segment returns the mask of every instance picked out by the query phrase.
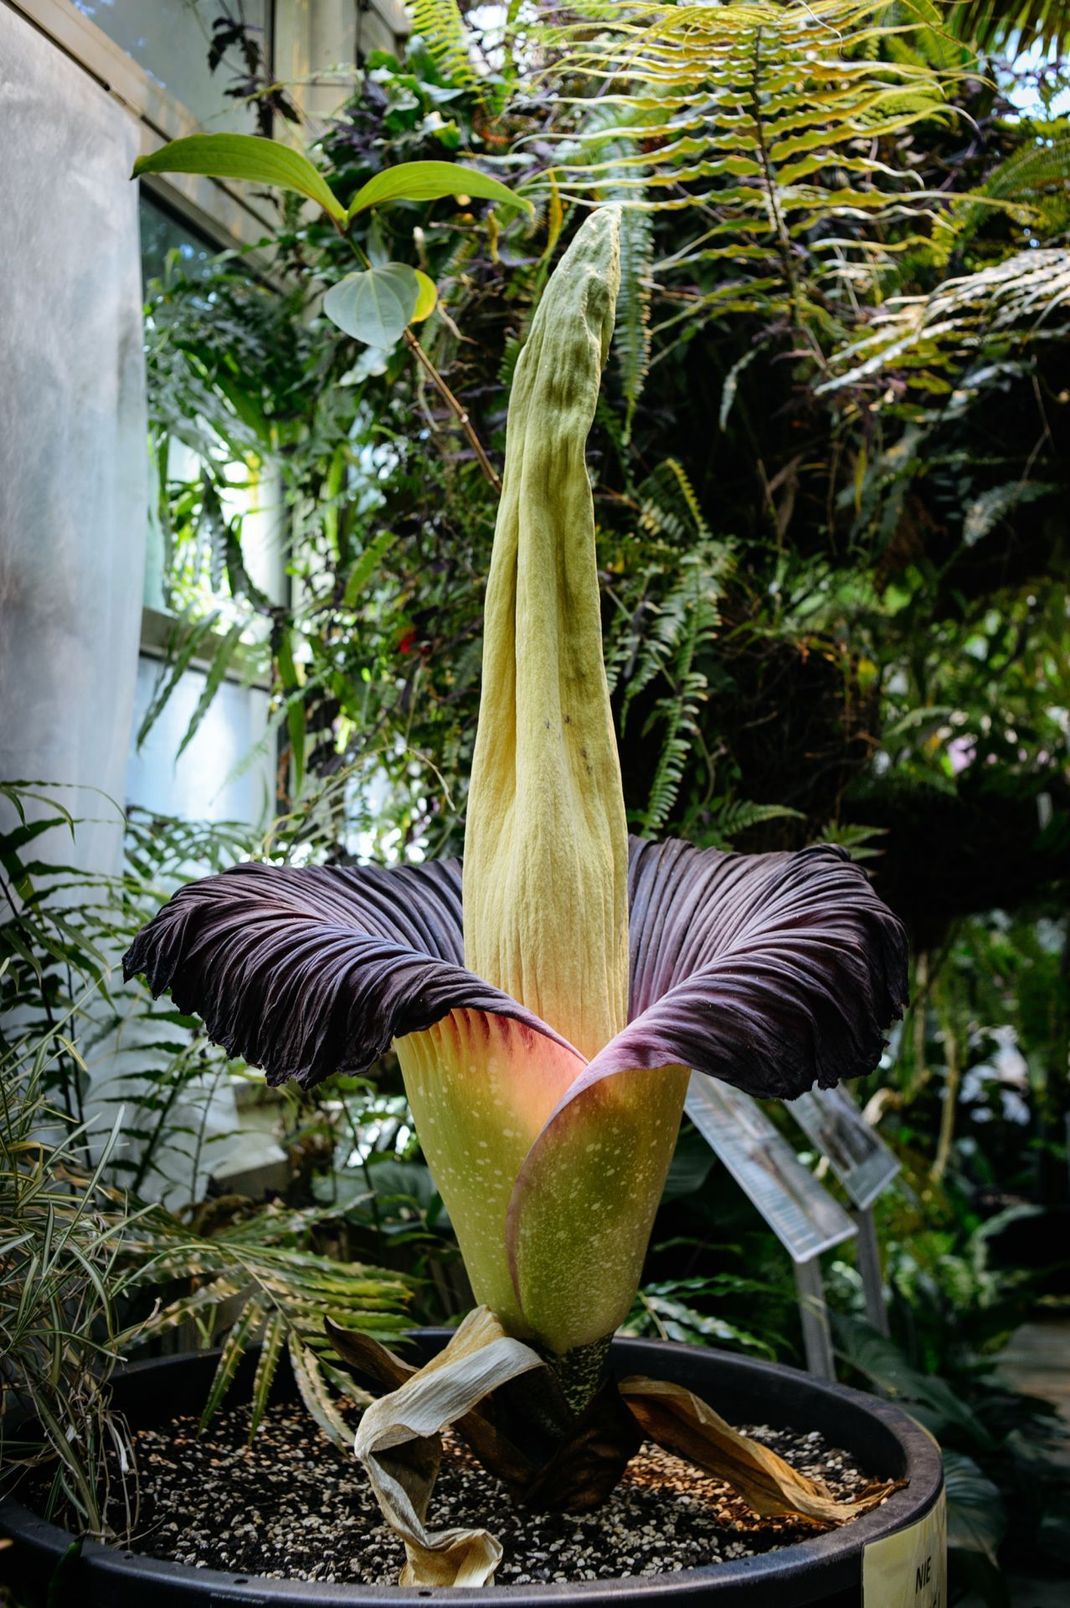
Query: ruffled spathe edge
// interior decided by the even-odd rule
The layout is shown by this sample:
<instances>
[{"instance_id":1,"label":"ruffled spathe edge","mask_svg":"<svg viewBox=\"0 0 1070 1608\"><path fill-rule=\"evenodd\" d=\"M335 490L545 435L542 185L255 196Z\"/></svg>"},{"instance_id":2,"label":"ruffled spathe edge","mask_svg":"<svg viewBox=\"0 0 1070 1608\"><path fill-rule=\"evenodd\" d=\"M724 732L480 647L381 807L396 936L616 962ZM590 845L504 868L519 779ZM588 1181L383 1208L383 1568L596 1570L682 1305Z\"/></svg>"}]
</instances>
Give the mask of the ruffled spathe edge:
<instances>
[{"instance_id":1,"label":"ruffled spathe edge","mask_svg":"<svg viewBox=\"0 0 1070 1608\"><path fill-rule=\"evenodd\" d=\"M510 1061L529 1101L539 1081L540 1041L575 1058L576 1076L556 1097L518 1167L506 1215L504 1249L515 1294L526 1316L541 1300L552 1323L568 1304L552 1291L554 1245L587 1240L592 1270L617 1256L625 1289L625 1266L640 1265L659 1188L654 1173L667 1167L689 1069L721 1078L756 1096L786 1098L871 1071L882 1052L883 1032L900 1013L906 997L906 946L902 926L842 849L825 845L789 854L749 856L632 839L629 878L631 974L630 1023L589 1062L525 1006L463 967L461 864L455 861L394 868L290 868L258 863L242 866L182 888L139 935L123 963L126 976L143 971L154 993L169 989L179 1009L201 1013L210 1035L232 1053L264 1067L271 1083L293 1078L307 1087L336 1072L361 1072L396 1040L428 1030L456 1011L506 1018L529 1031L513 1038ZM601 1322L620 1322L607 1303ZM651 1173L642 1192L635 1168Z\"/></svg>"},{"instance_id":2,"label":"ruffled spathe edge","mask_svg":"<svg viewBox=\"0 0 1070 1608\"><path fill-rule=\"evenodd\" d=\"M460 862L439 862L393 868L291 868L254 861L181 888L137 937L124 958L124 976L144 974L154 996L168 990L179 1009L202 1015L209 1036L232 1054L264 1069L271 1084L293 1080L309 1088L336 1072L360 1073L387 1051L393 1040L430 1027L457 1008L507 1017L558 1043L564 1042L549 1026L515 1000L462 967Z\"/></svg>"}]
</instances>

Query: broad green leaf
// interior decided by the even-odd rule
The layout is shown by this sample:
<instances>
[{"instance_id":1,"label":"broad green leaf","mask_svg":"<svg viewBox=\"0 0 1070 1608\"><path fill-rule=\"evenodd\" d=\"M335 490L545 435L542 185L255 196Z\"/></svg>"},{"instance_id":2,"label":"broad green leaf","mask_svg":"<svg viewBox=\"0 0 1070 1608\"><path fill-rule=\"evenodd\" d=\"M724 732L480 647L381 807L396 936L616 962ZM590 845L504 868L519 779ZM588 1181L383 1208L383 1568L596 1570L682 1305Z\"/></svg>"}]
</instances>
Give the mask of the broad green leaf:
<instances>
[{"instance_id":1,"label":"broad green leaf","mask_svg":"<svg viewBox=\"0 0 1070 1608\"><path fill-rule=\"evenodd\" d=\"M253 135L217 133L196 135L169 142L156 152L138 158L133 169L134 178L148 173L183 172L218 178L245 180L297 192L316 202L338 223L346 220L345 210L320 173L304 155L280 143Z\"/></svg>"},{"instance_id":2,"label":"broad green leaf","mask_svg":"<svg viewBox=\"0 0 1070 1608\"><path fill-rule=\"evenodd\" d=\"M343 600L346 607L351 608L356 605L376 568L384 555L397 539L393 532L385 530L378 533L368 545L354 565L347 580Z\"/></svg>"},{"instance_id":3,"label":"broad green leaf","mask_svg":"<svg viewBox=\"0 0 1070 1608\"><path fill-rule=\"evenodd\" d=\"M422 322L434 311L438 298L437 288L433 280L420 270L414 270L418 284L418 293L416 305L411 315L410 322Z\"/></svg>"},{"instance_id":4,"label":"broad green leaf","mask_svg":"<svg viewBox=\"0 0 1070 1608\"><path fill-rule=\"evenodd\" d=\"M1006 1529L1006 1513L999 1489L986 1477L971 1458L955 1451L945 1450L943 1456L948 1508L948 1540L951 1547L980 1551L995 1564L997 1551Z\"/></svg>"},{"instance_id":5,"label":"broad green leaf","mask_svg":"<svg viewBox=\"0 0 1070 1608\"><path fill-rule=\"evenodd\" d=\"M533 208L528 200L515 194L499 181L477 171L455 163L436 161L424 161L398 164L382 170L359 190L350 204L346 217L348 221L367 208L397 201L429 201L449 195L475 197L493 200L532 212Z\"/></svg>"},{"instance_id":6,"label":"broad green leaf","mask_svg":"<svg viewBox=\"0 0 1070 1608\"><path fill-rule=\"evenodd\" d=\"M421 295L421 287L415 270L405 264L392 263L349 275L328 290L324 300L324 311L333 323L349 336L373 347L390 348L396 343L414 315Z\"/></svg>"}]
</instances>

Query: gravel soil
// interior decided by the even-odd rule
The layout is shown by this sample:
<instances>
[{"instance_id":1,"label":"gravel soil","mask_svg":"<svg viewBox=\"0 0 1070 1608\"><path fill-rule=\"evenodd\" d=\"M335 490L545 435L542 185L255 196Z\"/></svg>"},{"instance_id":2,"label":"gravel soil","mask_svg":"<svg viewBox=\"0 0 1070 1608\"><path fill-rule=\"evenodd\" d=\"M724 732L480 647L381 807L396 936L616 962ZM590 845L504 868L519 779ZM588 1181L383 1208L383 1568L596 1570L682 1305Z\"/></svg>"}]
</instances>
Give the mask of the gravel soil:
<instances>
[{"instance_id":1,"label":"gravel soil","mask_svg":"<svg viewBox=\"0 0 1070 1608\"><path fill-rule=\"evenodd\" d=\"M219 1413L206 1433L198 1436L196 1419L179 1417L161 1428L135 1432L140 1499L133 1551L237 1575L374 1584L395 1584L404 1559L402 1545L382 1522L361 1469L323 1438L299 1403L270 1407L251 1446L246 1444L250 1410L241 1406ZM577 1581L658 1574L744 1557L803 1540L816 1532L804 1522L758 1518L723 1484L646 1442L606 1506L591 1515L543 1515L512 1506L501 1484L475 1464L464 1447L449 1439L427 1520L432 1527L484 1525L503 1542L504 1556L495 1584ZM846 1454L831 1448L818 1436L751 1426L745 1430L845 1499L859 1494L871 1482Z\"/></svg>"}]
</instances>

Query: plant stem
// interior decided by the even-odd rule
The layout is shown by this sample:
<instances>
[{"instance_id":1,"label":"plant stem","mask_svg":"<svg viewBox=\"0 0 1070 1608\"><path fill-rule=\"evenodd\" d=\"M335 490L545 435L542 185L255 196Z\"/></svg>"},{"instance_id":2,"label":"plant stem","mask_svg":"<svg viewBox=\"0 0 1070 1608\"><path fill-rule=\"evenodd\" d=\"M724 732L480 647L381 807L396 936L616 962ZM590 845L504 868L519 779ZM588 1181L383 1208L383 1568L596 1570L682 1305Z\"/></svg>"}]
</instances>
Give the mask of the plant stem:
<instances>
[{"instance_id":1,"label":"plant stem","mask_svg":"<svg viewBox=\"0 0 1070 1608\"><path fill-rule=\"evenodd\" d=\"M462 429L486 478L496 493L500 495L502 488L501 480L478 436L467 411L453 392L432 360L425 351L411 328L406 328L402 335L406 345L417 361ZM336 222L335 228L347 242L366 270L372 267L369 257L356 242L348 239L346 227Z\"/></svg>"},{"instance_id":2,"label":"plant stem","mask_svg":"<svg viewBox=\"0 0 1070 1608\"><path fill-rule=\"evenodd\" d=\"M942 1033L946 1072L946 1077L937 1147L930 1175L933 1182L938 1183L942 1180L951 1156L957 1104L962 1068L960 1042L954 1021L954 1006L952 1000L948 1000L942 1022Z\"/></svg>"},{"instance_id":3,"label":"plant stem","mask_svg":"<svg viewBox=\"0 0 1070 1608\"><path fill-rule=\"evenodd\" d=\"M483 446L466 410L451 389L412 331L407 328L402 335L405 343L432 383L461 427L474 452L485 477L499 496L502 489L501 479L489 458Z\"/></svg>"}]
</instances>

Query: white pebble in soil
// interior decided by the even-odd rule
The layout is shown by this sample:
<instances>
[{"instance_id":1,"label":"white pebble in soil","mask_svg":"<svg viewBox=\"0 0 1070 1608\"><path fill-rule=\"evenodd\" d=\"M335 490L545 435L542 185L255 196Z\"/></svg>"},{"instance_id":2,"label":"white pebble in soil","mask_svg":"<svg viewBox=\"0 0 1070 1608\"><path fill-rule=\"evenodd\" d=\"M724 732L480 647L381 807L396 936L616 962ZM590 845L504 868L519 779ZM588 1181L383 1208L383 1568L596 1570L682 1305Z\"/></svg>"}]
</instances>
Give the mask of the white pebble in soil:
<instances>
[{"instance_id":1,"label":"white pebble in soil","mask_svg":"<svg viewBox=\"0 0 1070 1608\"><path fill-rule=\"evenodd\" d=\"M204 1436L192 1417L135 1434L141 1496L139 1531L132 1550L192 1566L266 1578L394 1584L404 1560L402 1545L383 1523L363 1473L320 1435L300 1404L271 1406L251 1446L246 1444L250 1410L239 1406L219 1414ZM740 1558L805 1539L814 1533L806 1524L758 1518L727 1486L646 1442L607 1503L594 1514L540 1514L512 1505L503 1486L475 1464L464 1447L447 1438L447 1450L428 1516L432 1527L483 1526L499 1537L506 1552L495 1580L502 1585L645 1577ZM828 1447L819 1436L757 1427L746 1430L805 1473L821 1479L841 1500L859 1494L870 1481L847 1454Z\"/></svg>"}]
</instances>

